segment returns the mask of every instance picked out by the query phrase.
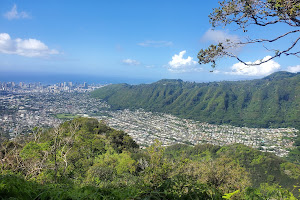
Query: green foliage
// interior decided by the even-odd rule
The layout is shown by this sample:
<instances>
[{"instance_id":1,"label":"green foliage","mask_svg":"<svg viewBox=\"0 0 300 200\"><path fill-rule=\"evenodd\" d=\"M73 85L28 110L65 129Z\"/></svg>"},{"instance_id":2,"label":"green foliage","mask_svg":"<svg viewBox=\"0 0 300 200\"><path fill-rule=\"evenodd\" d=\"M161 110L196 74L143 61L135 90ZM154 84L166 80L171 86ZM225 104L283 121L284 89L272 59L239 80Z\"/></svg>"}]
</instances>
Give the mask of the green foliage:
<instances>
[{"instance_id":1,"label":"green foliage","mask_svg":"<svg viewBox=\"0 0 300 200\"><path fill-rule=\"evenodd\" d=\"M299 165L288 162L272 154L266 153L238 144L221 147L208 144L192 146L181 144L165 147L158 141L149 147L143 150L137 148L137 144L124 132L115 130L94 119L86 118L79 118L66 122L56 129L45 131L38 137L26 137L13 141L7 141L1 145L0 151L2 155L1 160L0 189L0 199L88 199L206 199L295 199L291 191L298 196L298 192L292 186L298 184L300 179Z\"/></svg>"},{"instance_id":2,"label":"green foliage","mask_svg":"<svg viewBox=\"0 0 300 200\"><path fill-rule=\"evenodd\" d=\"M258 187L261 183L266 182L271 183L269 184L277 183L285 187L293 188L291 187L298 184L299 178L300 177L296 178L299 170L299 166L288 162L284 159L276 156L274 154L261 152L255 149L253 149L241 144L233 144L235 145L224 146L216 153L220 156L225 156L230 157L235 160L243 167L248 171L250 176L251 180L253 186Z\"/></svg>"},{"instance_id":3,"label":"green foliage","mask_svg":"<svg viewBox=\"0 0 300 200\"><path fill-rule=\"evenodd\" d=\"M238 189L237 191L231 192L233 193L228 193L223 196L221 196L225 199L230 199L236 194L240 192Z\"/></svg>"},{"instance_id":4,"label":"green foliage","mask_svg":"<svg viewBox=\"0 0 300 200\"><path fill-rule=\"evenodd\" d=\"M55 117L57 117L59 119L73 119L79 117L78 115L68 114L63 113L61 114L56 114Z\"/></svg>"},{"instance_id":5,"label":"green foliage","mask_svg":"<svg viewBox=\"0 0 300 200\"><path fill-rule=\"evenodd\" d=\"M20 153L21 158L25 160L28 159L41 159L42 155L42 149L41 145L38 144L34 142L30 142L26 144Z\"/></svg>"},{"instance_id":6,"label":"green foliage","mask_svg":"<svg viewBox=\"0 0 300 200\"><path fill-rule=\"evenodd\" d=\"M212 68L215 68L216 64L216 62L215 60L219 57L223 57L224 55L224 47L221 42L217 45L211 45L206 49L201 49L198 54L197 57L199 60L199 64L203 64L212 63Z\"/></svg>"},{"instance_id":7,"label":"green foliage","mask_svg":"<svg viewBox=\"0 0 300 200\"><path fill-rule=\"evenodd\" d=\"M0 199L11 199L30 200L34 199L47 200L51 199L52 200L80 200L84 199L87 200L96 200L115 199L119 200L128 199L131 197L135 196L138 192L136 188L99 188L91 186L84 186L80 187L70 184L50 184L44 185L29 181L24 180L22 177L9 174L4 175L0 175Z\"/></svg>"},{"instance_id":8,"label":"green foliage","mask_svg":"<svg viewBox=\"0 0 300 200\"><path fill-rule=\"evenodd\" d=\"M164 156L164 152L165 148L161 146L161 144L157 139L154 144L149 147L148 146L147 153L149 157L148 162L148 166L145 170L144 175L144 184L145 184L155 189L159 187L167 179L168 179L170 171L172 166L171 165L166 159Z\"/></svg>"},{"instance_id":9,"label":"green foliage","mask_svg":"<svg viewBox=\"0 0 300 200\"><path fill-rule=\"evenodd\" d=\"M296 148L292 149L289 153L288 157L287 158L288 160L297 164L300 164L300 148L298 145Z\"/></svg>"},{"instance_id":10,"label":"green foliage","mask_svg":"<svg viewBox=\"0 0 300 200\"><path fill-rule=\"evenodd\" d=\"M114 131L106 132L106 136L109 140L111 145L114 149L115 151L119 153L123 151L123 150L127 150L132 151L133 149L138 148L138 146L135 142L129 135L122 131L112 130Z\"/></svg>"},{"instance_id":11,"label":"green foliage","mask_svg":"<svg viewBox=\"0 0 300 200\"><path fill-rule=\"evenodd\" d=\"M299 179L300 173L300 166L293 163L285 162L280 165L281 168L281 172L282 171L291 178L296 180Z\"/></svg>"},{"instance_id":12,"label":"green foliage","mask_svg":"<svg viewBox=\"0 0 300 200\"><path fill-rule=\"evenodd\" d=\"M121 178L133 174L136 170L136 165L137 165L136 161L132 159L129 152L125 152L125 151L119 154L117 153L112 149L108 149L105 154L99 155L95 158L93 166L90 167L87 173L86 182L86 183L96 185L101 185L101 183L107 184L117 178Z\"/></svg>"},{"instance_id":13,"label":"green foliage","mask_svg":"<svg viewBox=\"0 0 300 200\"><path fill-rule=\"evenodd\" d=\"M28 182L21 177L15 175L8 174L4 175L0 175L0 195L1 199L29 199L35 199L35 197L39 194L35 190L35 184L30 182Z\"/></svg>"},{"instance_id":14,"label":"green foliage","mask_svg":"<svg viewBox=\"0 0 300 200\"><path fill-rule=\"evenodd\" d=\"M296 140L295 138L294 145L293 143L294 148L292 148L287 157L288 160L297 164L300 164L300 134L298 134Z\"/></svg>"},{"instance_id":15,"label":"green foliage","mask_svg":"<svg viewBox=\"0 0 300 200\"><path fill-rule=\"evenodd\" d=\"M264 183L260 185L260 187L256 189L252 188L247 188L244 193L244 198L248 200L257 199L257 200L274 199L281 199L292 200L296 200L296 199L292 193L286 189L282 188L278 185L277 184L271 185L267 183Z\"/></svg>"},{"instance_id":16,"label":"green foliage","mask_svg":"<svg viewBox=\"0 0 300 200\"><path fill-rule=\"evenodd\" d=\"M180 176L173 177L175 178L165 180L159 187L155 189L151 188L147 188L142 191L135 199L160 199L167 200L172 199L195 200L209 200L211 199L220 200L222 199L221 194L219 191L214 188L209 187L208 185L196 183L191 181L185 177L178 175Z\"/></svg>"}]
</instances>

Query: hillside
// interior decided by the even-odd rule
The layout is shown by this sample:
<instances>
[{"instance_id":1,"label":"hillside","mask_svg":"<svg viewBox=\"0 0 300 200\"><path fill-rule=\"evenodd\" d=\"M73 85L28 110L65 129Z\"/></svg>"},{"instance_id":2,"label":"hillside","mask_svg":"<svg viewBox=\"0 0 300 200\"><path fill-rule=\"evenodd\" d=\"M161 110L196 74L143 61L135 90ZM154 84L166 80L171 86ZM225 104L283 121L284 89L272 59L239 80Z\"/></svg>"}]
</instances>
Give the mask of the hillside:
<instances>
[{"instance_id":1,"label":"hillside","mask_svg":"<svg viewBox=\"0 0 300 200\"><path fill-rule=\"evenodd\" d=\"M204 83L183 82L182 80L163 80L150 84L133 85L123 84L117 84L111 85L98 89L91 93L92 97L102 99L108 102L113 109L137 109L142 108L147 111L164 112L172 114L180 117L192 119L210 123L220 124L225 123L237 126L260 127L291 127L300 128L300 73L277 72L261 79L246 81L231 81Z\"/></svg>"},{"instance_id":2,"label":"hillside","mask_svg":"<svg viewBox=\"0 0 300 200\"><path fill-rule=\"evenodd\" d=\"M0 180L0 199L110 199L222 199L226 196L233 196L229 199L295 199L293 195L300 196L293 185L298 185L300 178L300 169L299 165L291 163L270 153L265 153L240 144L229 145L221 147L207 144L192 146L180 144L164 147L157 141L151 146L145 149L139 149L137 144L124 132L110 128L103 123L91 118L78 118L71 121L67 121L56 128L43 130L35 128L32 134L18 137L13 140L6 140L0 144L0 159L1 163Z\"/></svg>"}]
</instances>

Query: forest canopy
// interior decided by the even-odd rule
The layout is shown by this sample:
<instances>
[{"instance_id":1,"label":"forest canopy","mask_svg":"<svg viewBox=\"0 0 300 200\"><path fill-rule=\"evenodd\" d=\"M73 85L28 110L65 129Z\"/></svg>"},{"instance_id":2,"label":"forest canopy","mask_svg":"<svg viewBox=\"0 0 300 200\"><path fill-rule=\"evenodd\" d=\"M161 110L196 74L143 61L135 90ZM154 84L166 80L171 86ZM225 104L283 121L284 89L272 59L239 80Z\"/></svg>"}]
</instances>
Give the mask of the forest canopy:
<instances>
[{"instance_id":1,"label":"forest canopy","mask_svg":"<svg viewBox=\"0 0 300 200\"><path fill-rule=\"evenodd\" d=\"M221 147L207 144L192 146L181 144L165 147L158 141L145 149L140 149L130 136L123 132L109 127L103 123L91 118L78 118L71 121L67 121L57 128L47 130L37 129L27 136L20 136L12 140L7 140L1 143L0 150L1 169L0 180L0 195L2 199L14 198L19 199L254 199L266 199L270 198L277 199L295 199L294 195L298 196L298 189L293 186L299 183L300 177L300 165L289 162L270 153L264 153L246 146L238 144Z\"/></svg>"}]
</instances>

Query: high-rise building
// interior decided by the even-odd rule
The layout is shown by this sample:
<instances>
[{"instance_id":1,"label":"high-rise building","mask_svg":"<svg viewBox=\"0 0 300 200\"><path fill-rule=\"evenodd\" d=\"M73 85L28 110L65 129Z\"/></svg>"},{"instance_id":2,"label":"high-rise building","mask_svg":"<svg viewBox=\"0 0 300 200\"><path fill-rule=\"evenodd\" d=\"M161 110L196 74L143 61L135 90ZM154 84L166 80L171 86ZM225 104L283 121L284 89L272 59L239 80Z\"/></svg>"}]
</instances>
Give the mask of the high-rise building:
<instances>
[{"instance_id":1,"label":"high-rise building","mask_svg":"<svg viewBox=\"0 0 300 200\"><path fill-rule=\"evenodd\" d=\"M84 82L83 86L86 90L88 88L88 84L85 82Z\"/></svg>"}]
</instances>

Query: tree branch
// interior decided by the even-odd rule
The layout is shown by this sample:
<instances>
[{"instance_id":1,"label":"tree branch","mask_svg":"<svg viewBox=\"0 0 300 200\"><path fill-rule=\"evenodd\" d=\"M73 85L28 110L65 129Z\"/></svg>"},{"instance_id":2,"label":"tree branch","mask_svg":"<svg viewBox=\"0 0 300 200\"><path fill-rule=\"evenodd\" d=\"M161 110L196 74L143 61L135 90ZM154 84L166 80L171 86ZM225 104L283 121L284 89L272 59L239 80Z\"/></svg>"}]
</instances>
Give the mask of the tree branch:
<instances>
[{"instance_id":1,"label":"tree branch","mask_svg":"<svg viewBox=\"0 0 300 200\"><path fill-rule=\"evenodd\" d=\"M244 32L247 32L246 28L251 25L255 25L265 27L269 25L281 23L287 24L291 27L300 27L300 0L284 0L286 1L278 0L224 0L220 3L219 1L220 7L214 9L212 13L209 15L210 21L213 27L221 25L226 26L230 24L234 24L243 29ZM213 69L216 65L216 60L224 56L234 57L240 62L246 65L260 65L282 55L288 56L293 55L299 57L299 51L293 52L289 52L298 44L299 40L298 35L300 31L299 29L295 30L289 31L272 39L256 39L245 41L228 41L214 45L209 46L207 49L201 49L198 54L199 64L203 64L212 63ZM230 49L243 45L258 43L271 43L286 39L293 33L294 41L286 50L271 50L275 53L273 56L265 60L261 60L260 62L252 63L248 63L244 61L237 56L230 52Z\"/></svg>"},{"instance_id":2,"label":"tree branch","mask_svg":"<svg viewBox=\"0 0 300 200\"><path fill-rule=\"evenodd\" d=\"M286 33L275 38L270 40L268 39L260 39L252 40L245 42L241 42L237 44L243 45L253 43L269 42L272 43L270 42L274 42L290 34L300 32L300 28L299 30L296 30L290 31Z\"/></svg>"},{"instance_id":3,"label":"tree branch","mask_svg":"<svg viewBox=\"0 0 300 200\"><path fill-rule=\"evenodd\" d=\"M278 52L273 56L265 60L261 60L260 62L256 63L248 63L242 60L237 56L231 53L225 52L225 56L226 55L230 57L236 58L237 60L245 65L250 66L255 66L260 65L269 61L277 57L279 57L283 54L288 55L286 56L291 55L295 55L300 53L300 51L293 53L286 53L288 52L294 48L299 41L300 39L300 37L298 37L289 48L283 51Z\"/></svg>"}]
</instances>

